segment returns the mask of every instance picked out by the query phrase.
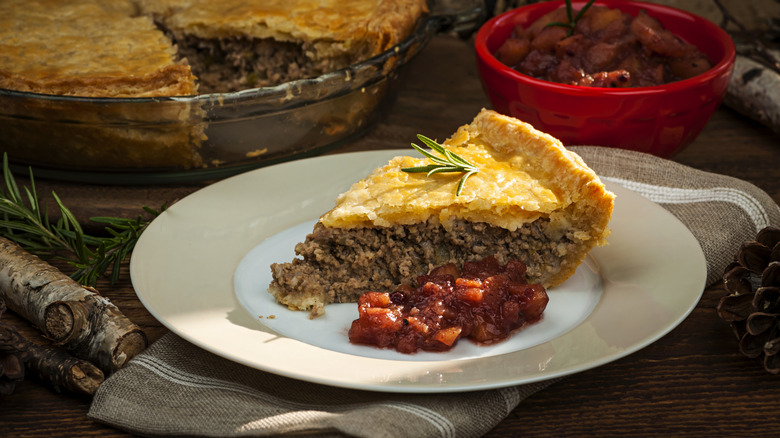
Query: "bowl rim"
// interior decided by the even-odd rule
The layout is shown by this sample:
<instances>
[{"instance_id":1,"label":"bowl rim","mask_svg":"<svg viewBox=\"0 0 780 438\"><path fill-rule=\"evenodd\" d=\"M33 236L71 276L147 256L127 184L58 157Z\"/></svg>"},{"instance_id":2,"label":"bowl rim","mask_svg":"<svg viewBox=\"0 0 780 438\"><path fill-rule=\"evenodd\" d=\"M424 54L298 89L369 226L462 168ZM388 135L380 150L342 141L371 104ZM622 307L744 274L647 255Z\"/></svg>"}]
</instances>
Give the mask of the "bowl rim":
<instances>
[{"instance_id":1,"label":"bowl rim","mask_svg":"<svg viewBox=\"0 0 780 438\"><path fill-rule=\"evenodd\" d=\"M687 79L658 85L642 87L616 88L591 87L558 83L535 78L524 74L500 62L487 47L487 39L497 25L511 19L516 15L532 9L547 9L551 11L564 5L564 0L556 0L522 6L495 16L482 25L476 34L474 44L477 58L496 73L517 81L558 93L623 97L634 94L646 95L681 90L705 83L720 76L730 73L736 58L736 48L729 34L724 30L704 17L671 6L634 0L597 0L593 5L620 9L620 6L630 5L644 8L652 12L685 17L713 32L713 41L717 41L724 50L722 59L705 72ZM573 0L572 6L583 5L586 0Z\"/></svg>"}]
</instances>

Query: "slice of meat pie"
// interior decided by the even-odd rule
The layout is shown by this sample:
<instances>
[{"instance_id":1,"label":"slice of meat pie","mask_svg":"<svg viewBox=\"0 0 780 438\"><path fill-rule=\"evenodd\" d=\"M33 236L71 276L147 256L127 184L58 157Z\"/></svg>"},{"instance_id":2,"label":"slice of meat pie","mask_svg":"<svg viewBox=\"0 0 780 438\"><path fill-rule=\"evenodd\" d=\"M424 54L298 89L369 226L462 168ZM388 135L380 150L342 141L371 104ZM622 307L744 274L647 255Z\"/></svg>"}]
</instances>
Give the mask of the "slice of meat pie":
<instances>
[{"instance_id":1,"label":"slice of meat pie","mask_svg":"<svg viewBox=\"0 0 780 438\"><path fill-rule=\"evenodd\" d=\"M339 196L333 209L322 216L311 234L294 248L299 256L291 262L271 265L273 277L269 290L278 301L293 309L310 310L312 316L321 315L327 303L356 301L363 292L389 290L437 266L452 262L458 265L492 255L502 264L513 258L527 264L528 283L540 283L549 288L560 284L572 275L593 247L605 244L615 198L579 156L568 150L556 139L521 121L483 109L471 123L458 129L442 146L475 166L478 171L466 179L458 193L463 176L457 173L410 173L408 169L432 164L429 158L396 157Z\"/></svg>"}]
</instances>

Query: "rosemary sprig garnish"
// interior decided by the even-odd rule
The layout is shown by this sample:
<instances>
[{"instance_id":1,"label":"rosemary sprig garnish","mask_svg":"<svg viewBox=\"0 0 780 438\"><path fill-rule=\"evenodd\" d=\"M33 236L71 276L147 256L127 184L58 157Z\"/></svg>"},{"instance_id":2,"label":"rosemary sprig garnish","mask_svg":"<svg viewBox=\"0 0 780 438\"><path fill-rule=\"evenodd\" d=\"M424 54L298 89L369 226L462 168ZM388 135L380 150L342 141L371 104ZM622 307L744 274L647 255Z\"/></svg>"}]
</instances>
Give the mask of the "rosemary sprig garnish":
<instances>
[{"instance_id":1,"label":"rosemary sprig garnish","mask_svg":"<svg viewBox=\"0 0 780 438\"><path fill-rule=\"evenodd\" d=\"M551 22L546 24L545 27L552 26L556 26L563 27L568 29L567 36L571 36L573 33L577 23L582 17L584 14L594 2L596 0L591 0L582 7L579 11L575 17L573 13L573 8L570 0L566 0L566 10L567 14L568 22Z\"/></svg>"},{"instance_id":2,"label":"rosemary sprig garnish","mask_svg":"<svg viewBox=\"0 0 780 438\"><path fill-rule=\"evenodd\" d=\"M70 210L64 205L54 191L52 195L61 216L55 222L50 220L47 206L42 208L37 194L32 170L29 171L30 187L23 187L24 196L18 186L9 167L7 155L3 155L3 177L5 190L0 189L0 235L18 244L27 251L44 259L55 258L65 260L77 270L69 276L83 285L95 286L99 278L110 271L110 280L113 285L118 278L122 261L131 253L138 239L150 221L143 219L141 215L134 219L103 217L89 218L92 222L103 224L108 236L92 236L85 233L81 225ZM157 216L165 209L165 205L158 211L143 206L144 211L153 217Z\"/></svg>"},{"instance_id":3,"label":"rosemary sprig garnish","mask_svg":"<svg viewBox=\"0 0 780 438\"><path fill-rule=\"evenodd\" d=\"M457 187L456 196L461 194L465 181L472 175L479 172L477 167L465 159L429 138L419 134L418 133L417 138L433 150L442 156L437 156L413 143L411 144L415 149L435 163L425 166L402 168L401 170L405 172L414 173L422 173L426 172L428 176L438 173L444 173L455 172L464 173Z\"/></svg>"}]
</instances>

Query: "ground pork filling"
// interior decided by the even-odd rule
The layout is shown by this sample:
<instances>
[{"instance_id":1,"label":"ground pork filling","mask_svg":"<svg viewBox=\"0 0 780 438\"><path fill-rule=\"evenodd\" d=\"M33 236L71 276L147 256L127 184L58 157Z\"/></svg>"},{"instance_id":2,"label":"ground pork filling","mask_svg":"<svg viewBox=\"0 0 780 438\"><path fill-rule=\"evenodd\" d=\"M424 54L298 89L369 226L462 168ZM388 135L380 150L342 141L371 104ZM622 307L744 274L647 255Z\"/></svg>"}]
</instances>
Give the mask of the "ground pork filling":
<instances>
[{"instance_id":1,"label":"ground pork filling","mask_svg":"<svg viewBox=\"0 0 780 438\"><path fill-rule=\"evenodd\" d=\"M232 92L252 88L276 85L294 80L321 75L332 68L328 61L315 62L305 56L305 50L300 44L277 41L273 39L228 38L220 39L202 39L191 36L168 35L177 45L179 56L187 60L198 80L200 94Z\"/></svg>"},{"instance_id":2,"label":"ground pork filling","mask_svg":"<svg viewBox=\"0 0 780 438\"><path fill-rule=\"evenodd\" d=\"M565 236L555 241L545 231L550 220L542 217L514 231L478 222L456 221L449 232L438 224L424 223L407 226L347 229L328 228L317 222L313 232L294 249L300 257L289 263L271 265L273 280L268 290L282 303L299 310L311 309L314 316L322 312L322 305L334 302L356 302L363 293L370 291L391 291L401 284L426 273L435 266L453 263L460 267L466 261L477 261L491 254L502 264L513 258L526 264L529 283L537 283L548 274L560 271L563 257L574 249L575 243Z\"/></svg>"}]
</instances>

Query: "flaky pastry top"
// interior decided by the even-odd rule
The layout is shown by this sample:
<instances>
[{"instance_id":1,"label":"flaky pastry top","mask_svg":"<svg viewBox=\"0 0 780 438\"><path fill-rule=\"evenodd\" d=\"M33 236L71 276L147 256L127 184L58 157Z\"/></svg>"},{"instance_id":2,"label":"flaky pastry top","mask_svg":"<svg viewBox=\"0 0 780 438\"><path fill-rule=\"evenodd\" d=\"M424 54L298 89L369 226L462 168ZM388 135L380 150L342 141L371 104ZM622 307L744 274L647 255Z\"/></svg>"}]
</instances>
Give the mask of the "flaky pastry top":
<instances>
[{"instance_id":1,"label":"flaky pastry top","mask_svg":"<svg viewBox=\"0 0 780 438\"><path fill-rule=\"evenodd\" d=\"M0 4L0 88L48 94L111 97L139 97L196 94L196 87L189 66L177 64L175 49L170 42L148 17L133 17L134 7L129 1L121 0L102 1L78 0L2 0Z\"/></svg>"},{"instance_id":2,"label":"flaky pastry top","mask_svg":"<svg viewBox=\"0 0 780 438\"><path fill-rule=\"evenodd\" d=\"M462 126L442 144L474 164L480 171L468 178L460 195L455 194L461 174L436 174L429 177L424 173L408 173L400 169L429 164L428 158L394 157L388 164L377 169L337 198L335 207L319 219L326 226L343 228L402 225L437 219L446 229L455 219L484 222L512 231L540 217L550 218L552 230L559 227L562 232L576 232L581 240L603 240L608 234L607 226L613 209L614 194L608 192L596 174L574 153L568 150L556 139L519 120L483 109L470 124Z\"/></svg>"}]
</instances>

